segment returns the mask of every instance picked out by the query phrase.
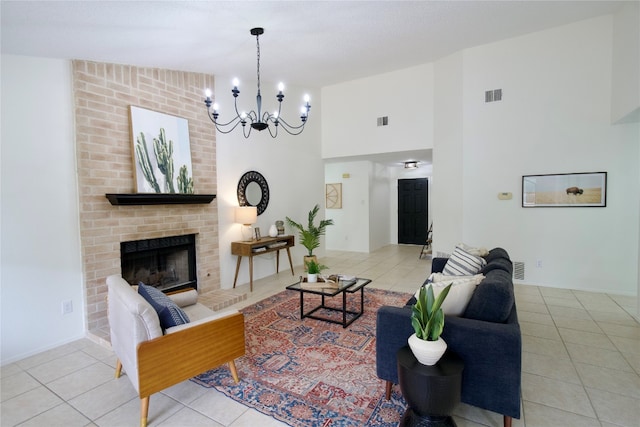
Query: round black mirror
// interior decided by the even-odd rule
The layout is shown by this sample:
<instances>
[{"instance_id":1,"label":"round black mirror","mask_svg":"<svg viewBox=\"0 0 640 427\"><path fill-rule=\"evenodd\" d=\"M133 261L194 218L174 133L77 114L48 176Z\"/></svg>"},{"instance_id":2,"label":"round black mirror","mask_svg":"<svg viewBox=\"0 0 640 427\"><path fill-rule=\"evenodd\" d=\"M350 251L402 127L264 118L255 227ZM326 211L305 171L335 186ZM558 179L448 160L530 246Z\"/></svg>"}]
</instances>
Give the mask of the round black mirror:
<instances>
[{"instance_id":1,"label":"round black mirror","mask_svg":"<svg viewBox=\"0 0 640 427\"><path fill-rule=\"evenodd\" d=\"M266 209L269 201L269 189L266 179L259 172L253 171L249 171L244 174L239 181L237 189L237 195L239 206L256 206L258 215L262 214Z\"/></svg>"}]
</instances>

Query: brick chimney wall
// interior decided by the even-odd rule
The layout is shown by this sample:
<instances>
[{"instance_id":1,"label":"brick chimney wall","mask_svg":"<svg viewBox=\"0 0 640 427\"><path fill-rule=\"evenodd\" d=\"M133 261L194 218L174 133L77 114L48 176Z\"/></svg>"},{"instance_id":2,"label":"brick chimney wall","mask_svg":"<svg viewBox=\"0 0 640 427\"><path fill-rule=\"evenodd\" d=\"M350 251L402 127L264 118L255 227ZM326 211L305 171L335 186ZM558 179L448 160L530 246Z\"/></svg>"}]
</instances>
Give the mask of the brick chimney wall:
<instances>
[{"instance_id":1,"label":"brick chimney wall","mask_svg":"<svg viewBox=\"0 0 640 427\"><path fill-rule=\"evenodd\" d=\"M88 331L99 337L108 335L107 304L106 300L107 290L105 280L108 275L121 273L119 242L196 233L197 271L199 293L220 289L219 274L218 222L217 201L208 204L132 206L112 206L105 196L106 193L135 193L133 153L129 111L131 105L187 119L190 137L191 157L195 194L217 194L215 136L214 127L206 115L203 100L204 88L214 88L214 78L210 75L178 71L73 60L73 75L82 259L86 296L86 318Z\"/></svg>"}]
</instances>

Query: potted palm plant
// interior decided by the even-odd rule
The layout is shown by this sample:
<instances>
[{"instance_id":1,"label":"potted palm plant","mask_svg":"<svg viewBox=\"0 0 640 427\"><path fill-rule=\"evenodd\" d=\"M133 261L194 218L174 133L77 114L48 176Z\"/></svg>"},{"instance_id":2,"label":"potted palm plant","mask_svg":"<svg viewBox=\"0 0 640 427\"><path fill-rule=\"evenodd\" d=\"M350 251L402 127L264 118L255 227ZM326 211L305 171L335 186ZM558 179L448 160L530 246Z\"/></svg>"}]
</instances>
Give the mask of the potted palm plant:
<instances>
[{"instance_id":1,"label":"potted palm plant","mask_svg":"<svg viewBox=\"0 0 640 427\"><path fill-rule=\"evenodd\" d=\"M305 269L307 268L307 264L310 259L314 259L317 264L317 259L313 254L313 250L320 246L320 237L325 234L326 227L333 224L333 220L329 219L321 220L318 225L315 225L315 219L319 211L319 205L316 204L314 208L308 213L308 223L306 228L300 223L295 222L291 218L286 217L287 224L294 229L298 230L300 243L303 246L307 249L308 253L304 258Z\"/></svg>"},{"instance_id":2,"label":"potted palm plant","mask_svg":"<svg viewBox=\"0 0 640 427\"><path fill-rule=\"evenodd\" d=\"M412 307L411 322L415 332L409 337L408 344L417 360L424 365L434 365L442 356L446 350L447 344L440 336L443 330L444 324L444 314L441 307L452 285L448 285L435 297L432 283L427 286L429 287L421 286L416 303Z\"/></svg>"}]
</instances>

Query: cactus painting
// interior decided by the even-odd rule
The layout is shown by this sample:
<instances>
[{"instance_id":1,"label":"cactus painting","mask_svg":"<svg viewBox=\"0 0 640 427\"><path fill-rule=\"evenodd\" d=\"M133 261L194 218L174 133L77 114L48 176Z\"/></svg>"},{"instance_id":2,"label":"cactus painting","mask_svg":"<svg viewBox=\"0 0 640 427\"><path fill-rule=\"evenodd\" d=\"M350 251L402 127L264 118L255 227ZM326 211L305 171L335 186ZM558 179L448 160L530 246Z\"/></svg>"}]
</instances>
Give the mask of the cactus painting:
<instances>
[{"instance_id":1,"label":"cactus painting","mask_svg":"<svg viewBox=\"0 0 640 427\"><path fill-rule=\"evenodd\" d=\"M140 193L177 193L194 194L194 186L192 173L188 124L187 120L177 117L132 106L130 107L133 141L133 152L136 187L136 191Z\"/></svg>"}]
</instances>

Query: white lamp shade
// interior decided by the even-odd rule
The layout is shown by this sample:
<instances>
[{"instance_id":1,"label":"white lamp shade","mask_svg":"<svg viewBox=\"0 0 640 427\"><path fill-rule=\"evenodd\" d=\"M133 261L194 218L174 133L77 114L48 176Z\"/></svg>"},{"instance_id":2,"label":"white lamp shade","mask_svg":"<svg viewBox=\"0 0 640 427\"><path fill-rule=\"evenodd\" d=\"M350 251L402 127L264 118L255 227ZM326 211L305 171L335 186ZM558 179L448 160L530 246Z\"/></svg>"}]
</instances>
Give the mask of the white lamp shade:
<instances>
[{"instance_id":1,"label":"white lamp shade","mask_svg":"<svg viewBox=\"0 0 640 427\"><path fill-rule=\"evenodd\" d=\"M246 225L254 224L257 220L257 207L253 206L246 206L242 207L235 207L235 222Z\"/></svg>"}]
</instances>

